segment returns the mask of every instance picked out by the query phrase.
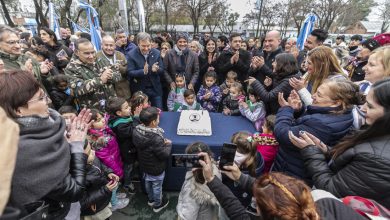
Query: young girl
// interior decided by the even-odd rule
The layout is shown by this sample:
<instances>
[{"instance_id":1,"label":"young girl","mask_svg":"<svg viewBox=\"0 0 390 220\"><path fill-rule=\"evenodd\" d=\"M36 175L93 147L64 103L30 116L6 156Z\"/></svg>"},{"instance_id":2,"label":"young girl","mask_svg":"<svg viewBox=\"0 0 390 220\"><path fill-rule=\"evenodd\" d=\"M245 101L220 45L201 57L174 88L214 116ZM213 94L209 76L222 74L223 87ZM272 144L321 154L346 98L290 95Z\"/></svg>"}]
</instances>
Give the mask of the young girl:
<instances>
[{"instance_id":1,"label":"young girl","mask_svg":"<svg viewBox=\"0 0 390 220\"><path fill-rule=\"evenodd\" d=\"M201 86L199 91L197 95L197 98L202 108L211 112L215 112L218 110L218 106L221 100L222 96L220 88L216 85L217 73L213 71L209 71L205 73L203 85Z\"/></svg>"},{"instance_id":2,"label":"young girl","mask_svg":"<svg viewBox=\"0 0 390 220\"><path fill-rule=\"evenodd\" d=\"M175 80L176 88L175 90L171 90L168 95L167 106L169 111L173 111L174 109L175 103L184 103L184 92L186 89L185 80L185 76L181 73L177 73L175 76Z\"/></svg>"},{"instance_id":3,"label":"young girl","mask_svg":"<svg viewBox=\"0 0 390 220\"><path fill-rule=\"evenodd\" d=\"M223 114L226 115L238 116L241 115L239 108L239 102L245 100L245 96L243 94L243 89L241 83L237 82L236 82L231 85L229 90L230 92L228 96L223 100Z\"/></svg>"},{"instance_id":4,"label":"young girl","mask_svg":"<svg viewBox=\"0 0 390 220\"><path fill-rule=\"evenodd\" d=\"M198 169L193 171L187 171L183 185L179 195L178 202L176 209L178 214L178 220L200 220L202 219L206 220L217 220L218 218L219 204L214 195L210 190L205 184L205 180L203 176L202 169ZM201 152L206 152L212 159L213 154L209 147L205 143L201 142L196 142L189 145L185 150L186 154L197 154ZM221 175L219 170L217 166L213 162L212 168L212 172L217 178L221 179Z\"/></svg>"},{"instance_id":5,"label":"young girl","mask_svg":"<svg viewBox=\"0 0 390 220\"><path fill-rule=\"evenodd\" d=\"M264 172L269 172L278 151L279 145L273 133L274 129L275 119L275 115L270 115L265 118L265 121L262 127L262 133L260 134L254 134L253 138L258 152L260 152L263 157L265 165L264 170Z\"/></svg>"},{"instance_id":6,"label":"young girl","mask_svg":"<svg viewBox=\"0 0 390 220\"><path fill-rule=\"evenodd\" d=\"M176 112L180 112L183 110L202 110L202 108L200 104L196 102L196 96L194 90L190 89L186 89L184 93L184 102L182 103L176 103L174 107L174 111Z\"/></svg>"},{"instance_id":7,"label":"young girl","mask_svg":"<svg viewBox=\"0 0 390 220\"><path fill-rule=\"evenodd\" d=\"M241 101L239 103L239 109L242 115L252 122L253 122L257 131L261 131L262 126L264 122L266 113L265 107L263 102L261 101L259 96L255 94L252 88L249 88L248 93L249 100L247 102Z\"/></svg>"},{"instance_id":8,"label":"young girl","mask_svg":"<svg viewBox=\"0 0 390 220\"><path fill-rule=\"evenodd\" d=\"M91 119L94 120L91 127L88 131L88 140L92 147L95 151L95 155L101 160L103 164L113 170L114 174L121 178L123 177L123 165L121 160L119 146L115 136L111 129L107 126L108 116L106 115L103 116L98 110L92 109L91 111L92 115ZM115 188L111 201L113 209L117 209L118 206L122 207L123 203L122 205L117 199L116 194L116 190Z\"/></svg>"},{"instance_id":9,"label":"young girl","mask_svg":"<svg viewBox=\"0 0 390 220\"><path fill-rule=\"evenodd\" d=\"M137 91L139 92L134 93L131 98L129 104L130 102L131 112L132 116L133 114L133 120L137 120L137 122L139 122L138 118L140 113L142 110L143 109L149 107L150 105L147 95L141 91Z\"/></svg>"},{"instance_id":10,"label":"young girl","mask_svg":"<svg viewBox=\"0 0 390 220\"><path fill-rule=\"evenodd\" d=\"M51 91L50 92L50 97L56 110L57 110L63 106L69 105L72 106L76 107L77 110L79 108L76 104L74 96L73 91L68 85L68 79L66 75L60 74L53 77L53 86Z\"/></svg>"},{"instance_id":11,"label":"young girl","mask_svg":"<svg viewBox=\"0 0 390 220\"><path fill-rule=\"evenodd\" d=\"M234 162L240 169L242 173L248 174L255 178L259 177L263 172L264 166L264 162L261 154L257 152L256 148L252 142L252 135L248 132L243 131L233 134L231 139L231 143L237 144L236 156L235 154ZM222 175L222 181L225 185L229 187L233 193L240 201L244 207L250 206L251 202L252 195L244 191L241 187L236 184L229 178L225 175ZM224 216L223 212L220 213Z\"/></svg>"}]
</instances>

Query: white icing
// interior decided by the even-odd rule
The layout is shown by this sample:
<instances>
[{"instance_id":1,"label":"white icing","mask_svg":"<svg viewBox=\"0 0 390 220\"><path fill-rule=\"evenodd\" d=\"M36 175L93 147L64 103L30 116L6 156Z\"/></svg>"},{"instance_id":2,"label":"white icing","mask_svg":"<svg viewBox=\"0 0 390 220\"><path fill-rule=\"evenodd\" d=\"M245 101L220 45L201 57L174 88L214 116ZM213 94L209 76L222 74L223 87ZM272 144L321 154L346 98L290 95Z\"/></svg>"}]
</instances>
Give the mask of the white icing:
<instances>
[{"instance_id":1,"label":"white icing","mask_svg":"<svg viewBox=\"0 0 390 220\"><path fill-rule=\"evenodd\" d=\"M177 134L180 135L206 136L211 136L212 134L211 123L211 119L208 111L206 110L183 110L181 113L177 129Z\"/></svg>"}]
</instances>

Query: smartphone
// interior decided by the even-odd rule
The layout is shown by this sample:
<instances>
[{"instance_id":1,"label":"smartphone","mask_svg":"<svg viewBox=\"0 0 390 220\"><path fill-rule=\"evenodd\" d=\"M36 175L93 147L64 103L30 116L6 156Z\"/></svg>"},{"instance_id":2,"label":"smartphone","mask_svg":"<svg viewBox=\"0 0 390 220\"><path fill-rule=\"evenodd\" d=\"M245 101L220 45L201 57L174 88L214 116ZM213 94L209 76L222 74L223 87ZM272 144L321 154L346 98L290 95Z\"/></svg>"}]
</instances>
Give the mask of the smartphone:
<instances>
[{"instance_id":1,"label":"smartphone","mask_svg":"<svg viewBox=\"0 0 390 220\"><path fill-rule=\"evenodd\" d=\"M203 157L201 157L196 154L172 154L172 167L176 167L193 168L197 168L202 167L199 162L199 160L203 160Z\"/></svg>"},{"instance_id":2,"label":"smartphone","mask_svg":"<svg viewBox=\"0 0 390 220\"><path fill-rule=\"evenodd\" d=\"M236 144L230 143L224 143L222 148L221 155L219 163L219 168L222 170L226 170L222 167L225 166L229 166L233 165L236 152L237 146Z\"/></svg>"}]
</instances>

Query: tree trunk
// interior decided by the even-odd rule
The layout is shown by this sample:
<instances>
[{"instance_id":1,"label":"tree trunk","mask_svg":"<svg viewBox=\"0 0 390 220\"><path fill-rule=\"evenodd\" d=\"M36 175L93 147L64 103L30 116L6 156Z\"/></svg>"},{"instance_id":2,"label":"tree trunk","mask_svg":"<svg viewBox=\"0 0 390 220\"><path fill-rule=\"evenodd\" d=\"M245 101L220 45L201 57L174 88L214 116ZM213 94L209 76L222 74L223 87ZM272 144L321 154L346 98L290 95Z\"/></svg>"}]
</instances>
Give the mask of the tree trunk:
<instances>
[{"instance_id":1,"label":"tree trunk","mask_svg":"<svg viewBox=\"0 0 390 220\"><path fill-rule=\"evenodd\" d=\"M66 0L65 4L63 8L61 8L60 15L60 26L66 28L64 27L68 26L67 18L67 14L70 10L71 4L72 4L72 0Z\"/></svg>"},{"instance_id":2,"label":"tree trunk","mask_svg":"<svg viewBox=\"0 0 390 220\"><path fill-rule=\"evenodd\" d=\"M164 22L165 29L166 33L168 31L169 17L168 10L169 0L165 0L164 2L163 0L164 6L165 19Z\"/></svg>"},{"instance_id":3,"label":"tree trunk","mask_svg":"<svg viewBox=\"0 0 390 220\"><path fill-rule=\"evenodd\" d=\"M2 9L4 13L5 19L6 17L7 22L10 27L15 27L15 26L14 22L13 22L11 17L10 17L8 9L6 7L4 0L0 0L0 1L2 8Z\"/></svg>"},{"instance_id":4,"label":"tree trunk","mask_svg":"<svg viewBox=\"0 0 390 220\"><path fill-rule=\"evenodd\" d=\"M39 27L44 26L49 27L49 26L48 22L43 13L41 5L36 1L38 0L33 0L35 6L36 12L36 19L38 26Z\"/></svg>"}]
</instances>

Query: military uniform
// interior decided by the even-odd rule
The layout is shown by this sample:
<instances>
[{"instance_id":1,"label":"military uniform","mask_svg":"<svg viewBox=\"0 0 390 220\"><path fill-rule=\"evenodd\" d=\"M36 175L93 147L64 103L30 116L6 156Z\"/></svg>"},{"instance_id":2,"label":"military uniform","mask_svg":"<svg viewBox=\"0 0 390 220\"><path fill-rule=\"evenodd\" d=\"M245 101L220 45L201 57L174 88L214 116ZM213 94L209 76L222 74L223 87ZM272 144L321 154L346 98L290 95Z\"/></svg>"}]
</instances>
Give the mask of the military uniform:
<instances>
[{"instance_id":1,"label":"military uniform","mask_svg":"<svg viewBox=\"0 0 390 220\"><path fill-rule=\"evenodd\" d=\"M127 62L126 58L121 52L117 51L115 51L114 55L110 57L111 56L107 56L102 52L104 51L99 51L96 56L97 56L96 64L99 69L103 69L104 67L108 67L113 65L118 64L119 68L119 72L121 73L122 77L122 79L118 82L114 84L114 86L117 96L121 97L125 99L129 99L131 96L129 82L127 79Z\"/></svg>"},{"instance_id":2,"label":"military uniform","mask_svg":"<svg viewBox=\"0 0 390 220\"><path fill-rule=\"evenodd\" d=\"M50 73L46 74L45 75L41 74L40 65L40 63L33 58L27 56L23 54L19 55L20 56L8 54L4 52L0 51L0 59L2 59L4 63L4 70L26 70L25 68L25 64L28 59L31 59L33 68L32 70L35 78L36 78L39 83L44 90L47 95L47 90L51 90L51 80L52 78Z\"/></svg>"},{"instance_id":3,"label":"military uniform","mask_svg":"<svg viewBox=\"0 0 390 220\"><path fill-rule=\"evenodd\" d=\"M114 89L114 84L122 79L122 78L118 70L113 69L113 74L112 79L109 79L106 84L103 83L100 77L106 68L99 69L95 63L91 65L83 63L83 62L76 57L75 55L67 66L64 71L66 75L70 77L69 82L71 87L74 91L75 96L79 101L81 107L96 108L104 111L105 104L109 99L116 96L116 93Z\"/></svg>"}]
</instances>

